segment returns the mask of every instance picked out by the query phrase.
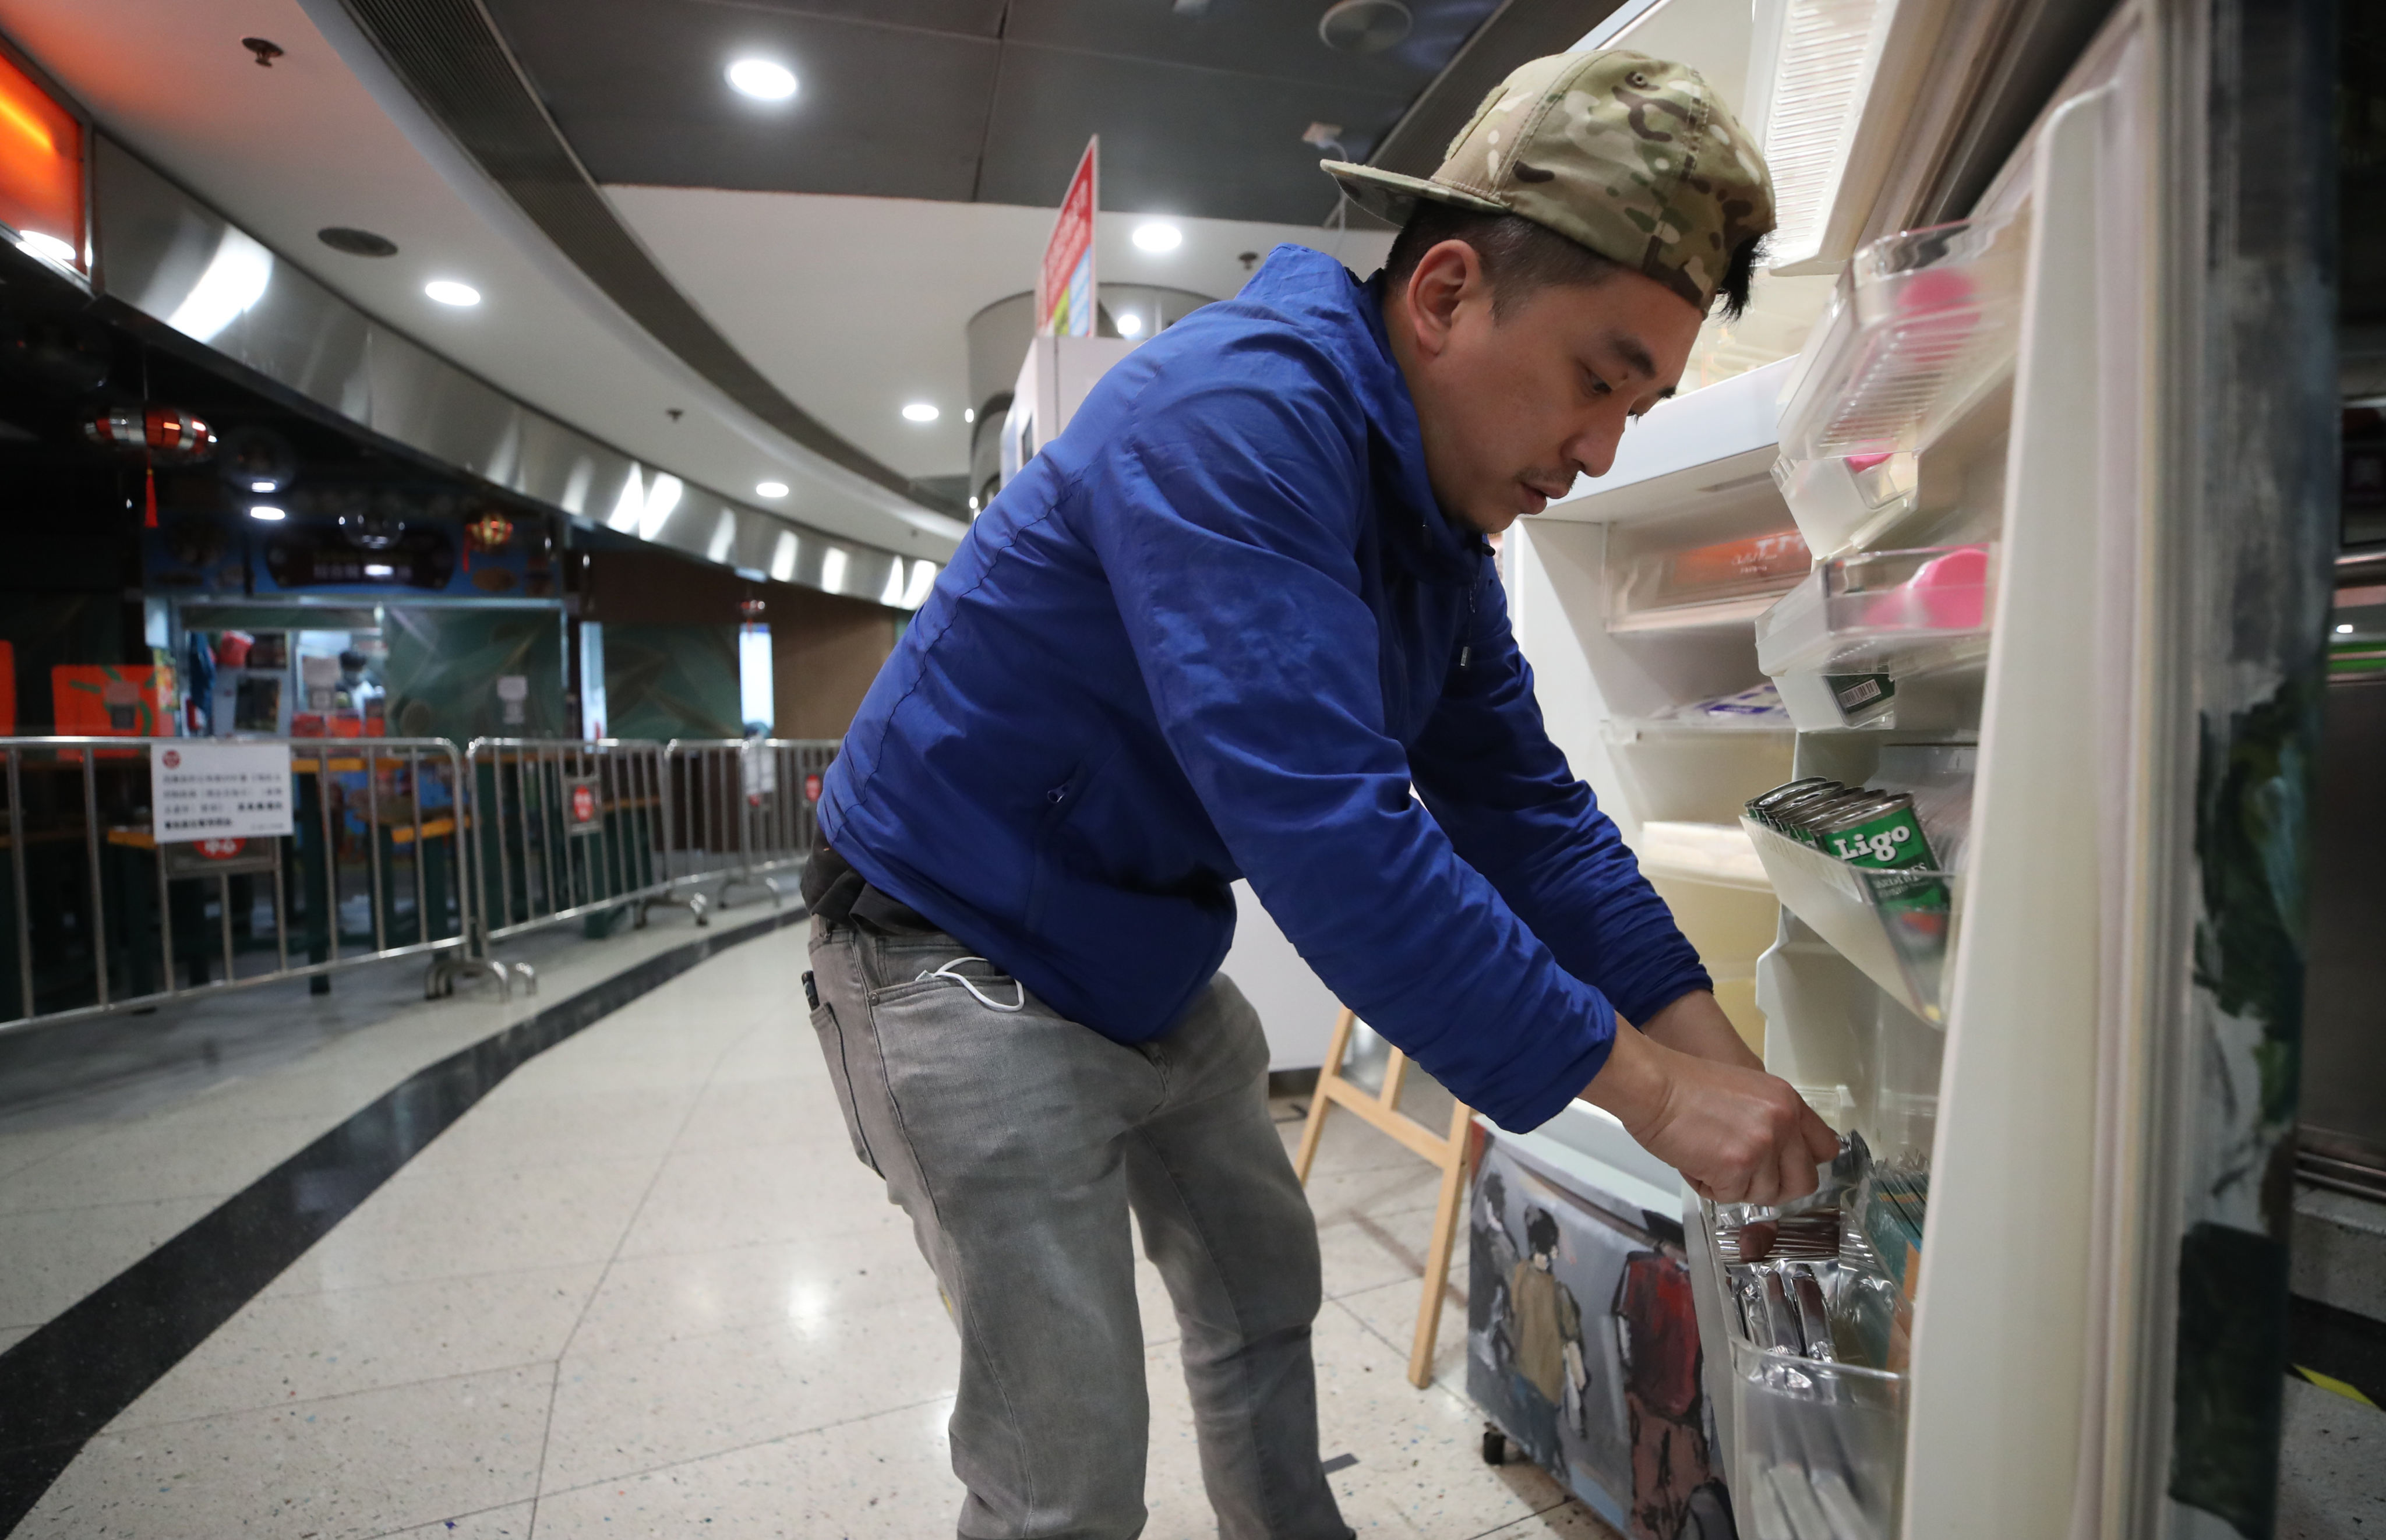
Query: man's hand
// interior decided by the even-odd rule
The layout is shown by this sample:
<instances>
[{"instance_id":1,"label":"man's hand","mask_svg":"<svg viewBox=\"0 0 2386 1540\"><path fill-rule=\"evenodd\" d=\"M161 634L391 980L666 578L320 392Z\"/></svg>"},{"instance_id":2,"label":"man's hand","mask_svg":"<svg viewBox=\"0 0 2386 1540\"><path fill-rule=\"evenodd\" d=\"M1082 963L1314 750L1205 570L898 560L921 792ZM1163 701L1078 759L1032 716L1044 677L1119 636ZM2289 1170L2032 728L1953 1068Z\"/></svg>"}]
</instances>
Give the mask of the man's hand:
<instances>
[{"instance_id":1,"label":"man's hand","mask_svg":"<svg viewBox=\"0 0 2386 1540\"><path fill-rule=\"evenodd\" d=\"M1680 1171L1695 1191L1715 1202L1777 1204L1811 1194L1817 1186L1816 1167L1836 1156L1839 1138L1786 1082L1739 1063L1723 1062L1666 1047L1619 1018L1610 1058L1581 1096L1616 1116L1636 1141Z\"/></svg>"}]
</instances>

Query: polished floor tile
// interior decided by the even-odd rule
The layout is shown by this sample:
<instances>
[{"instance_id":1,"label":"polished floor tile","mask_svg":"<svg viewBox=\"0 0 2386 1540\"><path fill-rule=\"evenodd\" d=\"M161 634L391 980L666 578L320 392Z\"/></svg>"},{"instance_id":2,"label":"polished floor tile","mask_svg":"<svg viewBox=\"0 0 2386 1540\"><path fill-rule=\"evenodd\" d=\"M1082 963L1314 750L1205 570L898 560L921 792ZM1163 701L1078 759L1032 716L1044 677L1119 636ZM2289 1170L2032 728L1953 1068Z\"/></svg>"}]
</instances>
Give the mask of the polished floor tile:
<instances>
[{"instance_id":1,"label":"polished floor tile","mask_svg":"<svg viewBox=\"0 0 2386 1540\"><path fill-rule=\"evenodd\" d=\"M526 1499L534 1493L553 1369L541 1365L366 1392L333 1399L99 1435L92 1442L15 1532L15 1540L71 1540L233 1535L295 1540L308 1536L376 1535Z\"/></svg>"},{"instance_id":2,"label":"polished floor tile","mask_svg":"<svg viewBox=\"0 0 2386 1540\"><path fill-rule=\"evenodd\" d=\"M918 1405L545 1496L538 1504L538 1534L553 1540L596 1534L610 1540L676 1540L694 1534L723 1534L764 1540L919 1540L951 1532L964 1492L951 1472L945 1427L952 1405L948 1396Z\"/></svg>"},{"instance_id":3,"label":"polished floor tile","mask_svg":"<svg viewBox=\"0 0 2386 1540\"><path fill-rule=\"evenodd\" d=\"M153 1250L216 1206L213 1197L194 1196L0 1215L0 1325L33 1327L44 1323Z\"/></svg>"},{"instance_id":4,"label":"polished floor tile","mask_svg":"<svg viewBox=\"0 0 2386 1540\"><path fill-rule=\"evenodd\" d=\"M295 1295L265 1295L252 1301L110 1424L115 1431L349 1395L371 1389L556 1360L587 1307L603 1268L598 1262L573 1266Z\"/></svg>"},{"instance_id":5,"label":"polished floor tile","mask_svg":"<svg viewBox=\"0 0 2386 1540\"><path fill-rule=\"evenodd\" d=\"M575 1486L890 1410L951 1393L958 1380L958 1339L938 1299L908 1295L872 1309L843 1310L807 1320L788 1319L612 1352L565 1355L559 1376L544 1481L553 1486Z\"/></svg>"},{"instance_id":6,"label":"polished floor tile","mask_svg":"<svg viewBox=\"0 0 2386 1540\"><path fill-rule=\"evenodd\" d=\"M319 1117L277 1118L229 1121L177 1115L133 1123L80 1142L9 1175L0 1185L0 1213L86 1208L116 1204L192 1196L220 1198L235 1193L322 1133L333 1120Z\"/></svg>"},{"instance_id":7,"label":"polished floor tile","mask_svg":"<svg viewBox=\"0 0 2386 1540\"><path fill-rule=\"evenodd\" d=\"M870 1309L891 1299L935 1299L937 1286L905 1222L781 1243L615 1258L571 1340L574 1353L606 1353L786 1320L800 1321L845 1311Z\"/></svg>"},{"instance_id":8,"label":"polished floor tile","mask_svg":"<svg viewBox=\"0 0 2386 1540\"><path fill-rule=\"evenodd\" d=\"M851 1153L810 1024L788 1005L805 958L800 930L724 952L522 1065L86 1446L19 1534L176 1540L184 1535L558 1537L697 1534L910 1537L948 1534L961 1497L943 1433L959 1365L956 1336L904 1216ZM1329 1298L1315 1334L1324 1452L1357 1459L1333 1478L1351 1523L1365 1536L1461 1540L1485 1535L1605 1537L1602 1528L1530 1468L1480 1463L1481 1419L1463 1397L1463 1312L1446 1305L1438 1383L1420 1393L1404 1374L1437 1175L1383 1135L1340 1117L1330 1122L1312 1183ZM1137 1261L1153 1410L1149 1493L1153 1540L1213 1535L1177 1355L1175 1321L1156 1269ZM262 1082L222 1087L173 1112L254 1156L270 1141L235 1131L317 1117L355 1076L411 1072L347 1037L339 1064L300 1064L278 1078L292 1100L276 1105ZM127 1252L189 1216L169 1204L94 1206L122 1235L82 1242L99 1255ZM0 1212L0 1243L42 1225L44 1214ZM59 1253L74 1237L56 1227L39 1237ZM39 1159L64 1160L77 1146L62 1140ZM1279 1102L1287 1146L1300 1131Z\"/></svg>"},{"instance_id":9,"label":"polished floor tile","mask_svg":"<svg viewBox=\"0 0 2386 1540\"><path fill-rule=\"evenodd\" d=\"M657 1168L652 1158L506 1171L459 1171L439 1179L391 1181L289 1268L265 1291L268 1296L362 1287L412 1281L507 1272L610 1258Z\"/></svg>"}]
</instances>

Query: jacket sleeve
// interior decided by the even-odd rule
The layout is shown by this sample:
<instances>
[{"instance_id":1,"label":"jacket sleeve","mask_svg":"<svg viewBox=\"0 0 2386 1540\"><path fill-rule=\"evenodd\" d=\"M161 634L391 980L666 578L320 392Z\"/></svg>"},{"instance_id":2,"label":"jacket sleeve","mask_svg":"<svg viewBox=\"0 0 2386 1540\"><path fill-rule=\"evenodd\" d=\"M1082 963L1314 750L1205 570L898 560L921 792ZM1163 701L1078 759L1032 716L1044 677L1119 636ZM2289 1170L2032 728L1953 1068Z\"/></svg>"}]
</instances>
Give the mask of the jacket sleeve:
<instances>
[{"instance_id":1,"label":"jacket sleeve","mask_svg":"<svg viewBox=\"0 0 2386 1540\"><path fill-rule=\"evenodd\" d=\"M1595 985L1628 1020L1641 1023L1689 991L1712 988L1710 977L1588 786L1575 777L1548 736L1534 693L1532 675L1513 637L1502 589L1485 566L1467 668L1453 670L1440 705L1409 756L1419 795L1449 835L1461 858L1483 873L1567 971Z\"/></svg>"},{"instance_id":2,"label":"jacket sleeve","mask_svg":"<svg viewBox=\"0 0 2386 1540\"><path fill-rule=\"evenodd\" d=\"M1355 554L1362 524L1352 488L1365 486L1368 432L1357 405L1325 385L1330 365L1251 358L1165 404L1147 402L1080 472L1086 536L1102 562L1163 734L1233 858L1288 938L1336 995L1464 1101L1510 1129L1532 1128L1553 1115L1601 1069L1613 1039L1613 1011L1598 991L1566 970L1411 795L1407 753L1385 732L1376 629Z\"/></svg>"}]
</instances>

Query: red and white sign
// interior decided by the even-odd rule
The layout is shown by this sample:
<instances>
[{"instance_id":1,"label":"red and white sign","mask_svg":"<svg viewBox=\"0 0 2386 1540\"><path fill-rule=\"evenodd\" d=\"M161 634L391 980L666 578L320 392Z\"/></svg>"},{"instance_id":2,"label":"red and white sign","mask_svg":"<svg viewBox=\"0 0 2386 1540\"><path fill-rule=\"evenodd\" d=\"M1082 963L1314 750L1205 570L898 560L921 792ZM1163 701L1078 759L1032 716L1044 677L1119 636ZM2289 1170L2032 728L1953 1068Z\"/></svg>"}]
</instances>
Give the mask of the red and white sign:
<instances>
[{"instance_id":1,"label":"red and white sign","mask_svg":"<svg viewBox=\"0 0 2386 1540\"><path fill-rule=\"evenodd\" d=\"M210 860L228 860L239 858L246 847L247 840L235 838L220 839L195 841L195 847L199 855Z\"/></svg>"},{"instance_id":2,"label":"red and white sign","mask_svg":"<svg viewBox=\"0 0 2386 1540\"><path fill-rule=\"evenodd\" d=\"M822 776L817 773L810 773L804 777L804 787L807 802L817 803L820 799L822 793Z\"/></svg>"},{"instance_id":3,"label":"red and white sign","mask_svg":"<svg viewBox=\"0 0 2386 1540\"><path fill-rule=\"evenodd\" d=\"M1094 334L1097 307L1094 269L1095 218L1098 207L1098 161L1099 135L1090 141L1070 182L1043 258L1037 290L1038 332L1048 334L1087 336Z\"/></svg>"},{"instance_id":4,"label":"red and white sign","mask_svg":"<svg viewBox=\"0 0 2386 1540\"><path fill-rule=\"evenodd\" d=\"M576 835L601 833L600 803L595 776L567 779L565 785L568 833Z\"/></svg>"}]
</instances>

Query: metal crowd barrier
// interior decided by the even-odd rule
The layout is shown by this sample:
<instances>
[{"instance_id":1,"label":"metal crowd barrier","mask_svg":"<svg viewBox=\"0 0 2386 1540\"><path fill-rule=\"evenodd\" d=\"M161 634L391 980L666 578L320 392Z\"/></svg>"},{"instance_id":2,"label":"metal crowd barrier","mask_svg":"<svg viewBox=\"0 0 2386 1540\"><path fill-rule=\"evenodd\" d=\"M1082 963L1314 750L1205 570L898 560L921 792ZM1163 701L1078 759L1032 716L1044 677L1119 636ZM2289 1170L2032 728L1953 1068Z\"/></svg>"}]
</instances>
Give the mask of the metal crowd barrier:
<instances>
[{"instance_id":1,"label":"metal crowd barrier","mask_svg":"<svg viewBox=\"0 0 2386 1540\"><path fill-rule=\"evenodd\" d=\"M468 845L473 903L467 951L436 966L427 986L433 994L452 991L454 975L468 970L494 974L505 989L517 979L534 994L534 970L491 956L492 943L546 925L626 910L641 928L656 905L686 907L700 926L739 889L758 890L775 905L785 900L770 875L799 867L811 849L819 780L837 749L835 741L740 740L547 740L483 738L471 741L464 755L474 836Z\"/></svg>"},{"instance_id":2,"label":"metal crowd barrier","mask_svg":"<svg viewBox=\"0 0 2386 1540\"><path fill-rule=\"evenodd\" d=\"M208 740L96 736L0 738L6 814L0 838L0 1029L127 1009L279 979L326 976L372 960L427 956L426 996L451 995L458 979L478 976L536 992L533 968L491 956L494 942L557 922L627 910L642 927L655 904L684 905L700 923L741 890L785 901L773 876L798 869L814 845L820 780L837 750L834 741L474 739L465 751L445 738L243 740L290 751L292 834L163 843L153 834L151 751Z\"/></svg>"},{"instance_id":3,"label":"metal crowd barrier","mask_svg":"<svg viewBox=\"0 0 2386 1540\"><path fill-rule=\"evenodd\" d=\"M151 751L204 740L98 736L0 738L5 772L6 873L0 883L0 1030L120 1010L290 977L320 978L370 961L428 954L435 971L494 971L469 960L473 908L459 808L465 765L454 743L440 739L277 739L291 750L291 835L159 843L153 834Z\"/></svg>"},{"instance_id":4,"label":"metal crowd barrier","mask_svg":"<svg viewBox=\"0 0 2386 1540\"><path fill-rule=\"evenodd\" d=\"M675 740L665 745L672 770L672 871L674 886L718 881L711 894L695 900L700 920L706 907L725 907L731 892L756 890L778 906L785 898L770 876L799 868L813 847L820 782L837 749L835 741L757 739Z\"/></svg>"}]
</instances>

